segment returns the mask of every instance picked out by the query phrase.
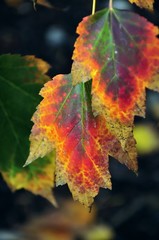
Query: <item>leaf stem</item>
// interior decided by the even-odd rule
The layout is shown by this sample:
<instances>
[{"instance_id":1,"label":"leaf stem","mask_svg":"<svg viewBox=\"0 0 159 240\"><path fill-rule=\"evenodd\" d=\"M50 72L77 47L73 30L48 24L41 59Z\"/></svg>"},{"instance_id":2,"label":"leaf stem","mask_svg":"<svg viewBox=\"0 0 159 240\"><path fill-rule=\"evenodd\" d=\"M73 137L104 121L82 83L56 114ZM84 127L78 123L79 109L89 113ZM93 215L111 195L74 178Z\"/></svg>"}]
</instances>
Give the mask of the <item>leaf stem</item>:
<instances>
[{"instance_id":1,"label":"leaf stem","mask_svg":"<svg viewBox=\"0 0 159 240\"><path fill-rule=\"evenodd\" d=\"M109 0L109 9L112 10L113 8L113 0Z\"/></svg>"},{"instance_id":2,"label":"leaf stem","mask_svg":"<svg viewBox=\"0 0 159 240\"><path fill-rule=\"evenodd\" d=\"M96 0L93 0L92 7L92 15L96 14L95 13L96 5Z\"/></svg>"}]
</instances>

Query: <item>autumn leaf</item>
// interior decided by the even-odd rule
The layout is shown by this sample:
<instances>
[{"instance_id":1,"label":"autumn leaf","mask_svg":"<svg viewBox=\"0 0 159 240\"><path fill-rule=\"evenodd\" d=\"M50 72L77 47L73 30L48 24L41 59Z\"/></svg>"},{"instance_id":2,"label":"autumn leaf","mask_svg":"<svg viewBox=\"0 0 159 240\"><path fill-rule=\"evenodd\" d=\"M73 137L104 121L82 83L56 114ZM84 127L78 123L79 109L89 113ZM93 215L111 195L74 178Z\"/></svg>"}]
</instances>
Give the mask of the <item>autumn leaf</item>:
<instances>
[{"instance_id":1,"label":"autumn leaf","mask_svg":"<svg viewBox=\"0 0 159 240\"><path fill-rule=\"evenodd\" d=\"M159 70L159 40L155 37L158 33L158 28L144 18L134 13L126 11L122 11L114 9L104 9L91 16L85 17L78 27L76 32L80 35L75 44L75 50L73 56L74 63L72 67L73 83L75 85L81 81L81 76L83 76L83 81L88 81L88 79L92 79L92 106L95 115L104 115L106 119L108 129L118 138L125 150L127 139L132 139L133 135L133 123L135 114L136 115L145 117L145 88L149 88L155 90L159 90L158 82ZM81 71L79 78L77 74Z\"/></svg>"},{"instance_id":2,"label":"autumn leaf","mask_svg":"<svg viewBox=\"0 0 159 240\"><path fill-rule=\"evenodd\" d=\"M110 177L108 169L108 160L100 148L100 145L97 138L97 130L96 122L91 112L89 96L86 95L85 84L80 84L73 88L71 81L71 75L57 75L52 81L47 83L40 93L44 98L33 117L34 126L33 126L31 138L31 143L38 138L37 136L43 135L45 140L52 143L52 148L56 148L56 185L62 185L67 183L73 195L74 199L78 200L88 206L90 206L93 201L93 197L98 194L99 187L111 188ZM28 161L29 162L40 156L38 151L34 153L35 145L33 149L31 144L31 151ZM36 145L39 145L38 140Z\"/></svg>"},{"instance_id":3,"label":"autumn leaf","mask_svg":"<svg viewBox=\"0 0 159 240\"><path fill-rule=\"evenodd\" d=\"M37 239L42 240L73 240L78 238L81 237L81 233L84 233L86 236L86 231L90 230L90 227L95 224L96 214L96 210L95 206L92 207L91 212L87 211L89 210L85 208L78 202L76 202L70 199L69 201L65 198L64 197L60 203L60 208L56 210L57 211L50 209L49 213L38 214L38 216L35 216L27 223L23 226L21 226L20 230L29 240L33 240ZM86 237L82 237L83 240Z\"/></svg>"},{"instance_id":4,"label":"autumn leaf","mask_svg":"<svg viewBox=\"0 0 159 240\"><path fill-rule=\"evenodd\" d=\"M28 139L31 127L30 119L36 107L40 100L38 93L41 88L43 83L50 79L44 73L48 71L49 65L43 61L32 56L21 57L20 55L8 55L0 55L0 133L0 150L1 154L0 161L0 171L9 186L14 190L24 188L36 194L39 194L48 198L51 202L56 203L52 195L52 191L54 176L54 158L53 153L49 156L42 159L38 159L33 165L23 169L23 166L27 157L29 149L29 143Z\"/></svg>"},{"instance_id":5,"label":"autumn leaf","mask_svg":"<svg viewBox=\"0 0 159 240\"><path fill-rule=\"evenodd\" d=\"M90 206L98 192L100 187L107 188L111 188L110 175L108 168L108 154L118 158L118 160L134 170L137 168L135 152L132 157L127 151L123 152L120 144L110 132L106 128L105 119L101 117L94 118L91 108L90 81L86 84L82 83L74 87L72 85L71 73L70 75L58 75L51 81L45 84L40 93L44 98L38 107L32 119L34 124L30 138L31 146L30 155L26 163L29 164L38 157L42 156L46 153L45 149L52 149L56 148L56 162L55 173L56 177L55 181L57 186L67 183L72 193L75 200L78 200L86 206ZM45 140L45 146L44 151L36 151L37 147L43 149L41 146Z\"/></svg>"},{"instance_id":6,"label":"autumn leaf","mask_svg":"<svg viewBox=\"0 0 159 240\"><path fill-rule=\"evenodd\" d=\"M144 8L151 10L153 10L153 8L154 0L128 0L131 2L129 3L134 3L139 6L139 7Z\"/></svg>"}]
</instances>

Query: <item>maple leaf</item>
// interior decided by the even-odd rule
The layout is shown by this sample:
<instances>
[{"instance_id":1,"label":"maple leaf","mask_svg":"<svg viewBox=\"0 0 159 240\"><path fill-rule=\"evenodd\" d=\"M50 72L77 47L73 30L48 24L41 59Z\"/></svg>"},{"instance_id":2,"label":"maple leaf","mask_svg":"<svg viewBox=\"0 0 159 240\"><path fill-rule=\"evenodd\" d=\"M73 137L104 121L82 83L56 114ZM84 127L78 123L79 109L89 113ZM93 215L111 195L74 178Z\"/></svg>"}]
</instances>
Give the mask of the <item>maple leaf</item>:
<instances>
[{"instance_id":1,"label":"maple leaf","mask_svg":"<svg viewBox=\"0 0 159 240\"><path fill-rule=\"evenodd\" d=\"M92 224L94 226L96 218L96 210L95 206L92 207L90 212L85 208L78 202L75 202L70 199L69 202L65 197L60 200L61 205L60 208L55 211L52 209L47 213L39 214L31 219L31 220L20 228L20 230L23 234L23 235L27 236L27 239L32 240L38 239L43 240L70 240L77 239L79 235L81 238L81 232L82 232L86 233ZM87 239L89 238L82 237L82 239Z\"/></svg>"},{"instance_id":2,"label":"maple leaf","mask_svg":"<svg viewBox=\"0 0 159 240\"><path fill-rule=\"evenodd\" d=\"M134 3L139 6L139 7L144 8L151 10L153 10L153 8L154 0L128 0L131 2L129 3Z\"/></svg>"},{"instance_id":3,"label":"maple leaf","mask_svg":"<svg viewBox=\"0 0 159 240\"><path fill-rule=\"evenodd\" d=\"M32 119L34 124L30 138L31 144L30 154L26 163L29 164L38 157L46 155L47 149L56 149L56 162L55 173L56 177L55 181L57 186L67 183L72 193L75 200L78 200L86 206L90 206L98 192L100 187L107 188L111 188L110 175L108 168L108 153L112 156L117 157L120 162L125 164L134 170L137 168L136 161L136 157L134 153L131 156L127 151L123 152L119 141L106 128L105 119L101 117L93 117L91 106L90 85L90 81L86 84L82 83L72 87L72 79L71 74L67 75L58 75L51 81L45 84L40 93L44 98L38 107ZM45 141L44 153L42 146ZM37 145L41 150L42 151L37 151Z\"/></svg>"},{"instance_id":4,"label":"maple leaf","mask_svg":"<svg viewBox=\"0 0 159 240\"><path fill-rule=\"evenodd\" d=\"M28 139L31 127L30 119L36 107L40 100L38 93L41 88L43 83L50 79L44 74L49 69L49 65L43 61L32 56L21 57L20 55L12 55L8 54L0 56L0 133L0 150L1 154L0 161L0 171L9 186L14 190L24 188L36 194L39 194L46 197L50 201L55 204L54 198L52 195L52 191L54 176L54 158L52 155L39 160L31 166L23 168L24 163L28 154L29 147L29 143Z\"/></svg>"},{"instance_id":5,"label":"maple leaf","mask_svg":"<svg viewBox=\"0 0 159 240\"><path fill-rule=\"evenodd\" d=\"M114 9L104 9L91 16L85 17L78 27L76 32L80 35L75 44L75 49L73 55L74 62L72 67L73 83L74 85L81 82L81 75L83 81L88 81L88 79L92 79L92 106L95 115L103 115L105 116L108 129L119 139L123 148L125 150L127 139L131 140L133 137L133 123L135 114L136 115L145 117L145 88L149 88L155 90L159 90L158 86L159 58L159 40L155 37L158 33L158 28L144 18L134 13L126 11L122 11ZM78 78L78 72L81 72Z\"/></svg>"}]
</instances>

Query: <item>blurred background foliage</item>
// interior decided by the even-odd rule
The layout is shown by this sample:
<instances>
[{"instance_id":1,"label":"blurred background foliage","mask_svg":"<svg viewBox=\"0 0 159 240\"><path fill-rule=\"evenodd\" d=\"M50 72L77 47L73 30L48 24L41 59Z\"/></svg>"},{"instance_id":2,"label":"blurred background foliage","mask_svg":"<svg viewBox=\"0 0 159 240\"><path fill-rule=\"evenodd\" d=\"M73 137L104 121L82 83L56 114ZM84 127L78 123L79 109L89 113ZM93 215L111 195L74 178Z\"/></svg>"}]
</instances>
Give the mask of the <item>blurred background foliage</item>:
<instances>
[{"instance_id":1,"label":"blurred background foliage","mask_svg":"<svg viewBox=\"0 0 159 240\"><path fill-rule=\"evenodd\" d=\"M138 151L139 171L138 177L136 176L125 167L121 165L112 159L110 159L110 170L112 175L113 191L101 190L90 213L81 205L71 200L71 194L66 186L60 187L54 190L55 195L59 204L59 209L55 209L48 201L23 190L19 190L13 194L1 177L0 182L0 240L33 240L77 240L81 239L88 240L123 240L132 239L157 240L159 236L159 130L159 94L147 90L146 113L146 119L136 118L134 131L137 142ZM50 78L59 73L69 73L71 68L71 57L75 40L77 36L75 29L84 16L89 15L91 11L92 0L40 0L35 10L31 0L0 0L0 54L8 53L26 55L34 55L48 62L51 66L49 73ZM146 17L155 24L159 26L159 6L155 0L155 12L153 14L129 4L127 0L114 0L114 6L121 9L125 9L134 11ZM108 0L97 0L97 9L101 9L107 6Z\"/></svg>"}]
</instances>

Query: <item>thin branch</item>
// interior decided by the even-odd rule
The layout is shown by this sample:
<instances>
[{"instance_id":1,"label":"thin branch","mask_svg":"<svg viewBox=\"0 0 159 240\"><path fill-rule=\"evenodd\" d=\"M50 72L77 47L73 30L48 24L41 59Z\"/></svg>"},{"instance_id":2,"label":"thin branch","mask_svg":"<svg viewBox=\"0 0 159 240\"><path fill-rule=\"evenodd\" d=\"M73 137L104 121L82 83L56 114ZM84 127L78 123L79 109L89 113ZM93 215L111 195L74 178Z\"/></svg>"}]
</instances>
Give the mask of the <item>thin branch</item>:
<instances>
[{"instance_id":1,"label":"thin branch","mask_svg":"<svg viewBox=\"0 0 159 240\"><path fill-rule=\"evenodd\" d=\"M96 0L93 0L92 7L92 15L96 14L95 13L96 5Z\"/></svg>"}]
</instances>

